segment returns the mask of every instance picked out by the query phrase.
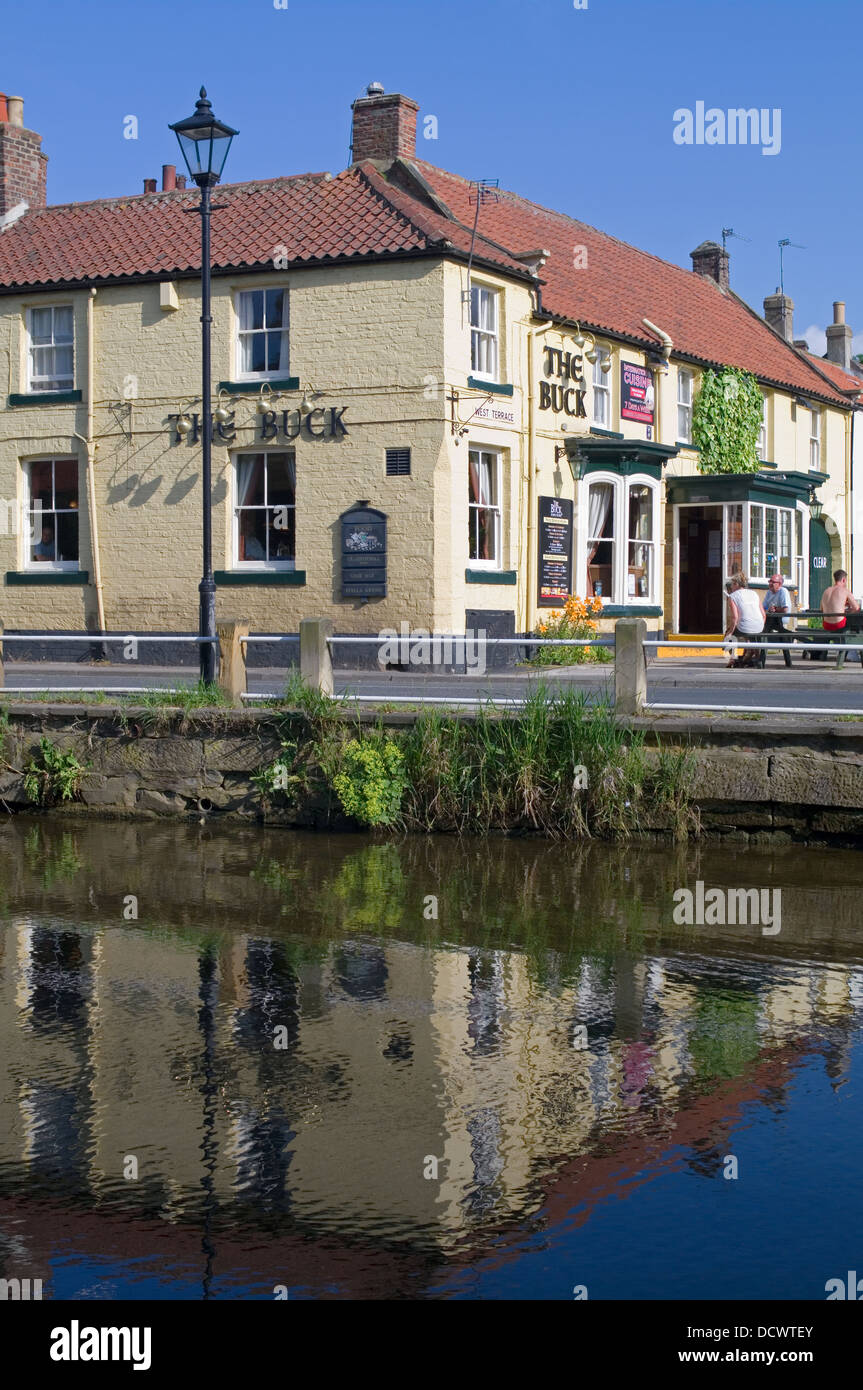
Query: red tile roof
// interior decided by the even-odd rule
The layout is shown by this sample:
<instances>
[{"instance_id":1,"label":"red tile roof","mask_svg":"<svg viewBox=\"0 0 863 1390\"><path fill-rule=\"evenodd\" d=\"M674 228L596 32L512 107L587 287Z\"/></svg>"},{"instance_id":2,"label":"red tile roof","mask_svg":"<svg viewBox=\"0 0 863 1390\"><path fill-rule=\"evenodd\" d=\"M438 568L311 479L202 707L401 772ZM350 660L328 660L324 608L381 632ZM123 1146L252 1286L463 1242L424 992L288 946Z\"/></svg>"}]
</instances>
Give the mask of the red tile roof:
<instances>
[{"instance_id":1,"label":"red tile roof","mask_svg":"<svg viewBox=\"0 0 863 1390\"><path fill-rule=\"evenodd\" d=\"M716 283L634 247L573 218L545 208L502 189L497 197L483 203L478 224L486 236L517 253L543 247L551 253L540 273L543 280L543 308L555 317L578 322L602 332L658 347L657 338L643 325L645 316L671 337L676 353L705 364L737 366L782 386L835 401L838 394L813 370L805 357L779 336L733 292L724 292ZM416 160L420 174L459 221L472 225L476 211L472 185L461 177Z\"/></svg>"},{"instance_id":2,"label":"red tile roof","mask_svg":"<svg viewBox=\"0 0 863 1390\"><path fill-rule=\"evenodd\" d=\"M439 213L389 187L372 164L336 175L312 174L218 187L215 202L223 207L212 218L212 262L218 268L271 265L276 254L286 254L292 264L432 251L447 243L463 253L469 248L470 234ZM56 206L30 211L0 233L0 288L95 281L193 271L200 268L200 222L189 210L198 205L198 190L192 189ZM512 272L525 273L524 267L505 252L480 239L476 255Z\"/></svg>"},{"instance_id":3,"label":"red tile roof","mask_svg":"<svg viewBox=\"0 0 863 1390\"><path fill-rule=\"evenodd\" d=\"M807 351L806 356L810 359L816 368L827 375L840 391L851 394L863 394L863 376L848 372L841 366Z\"/></svg>"},{"instance_id":4,"label":"red tile roof","mask_svg":"<svg viewBox=\"0 0 863 1390\"><path fill-rule=\"evenodd\" d=\"M786 388L847 405L849 387L821 360L793 349L732 291L577 221L503 190L481 206L475 260L526 279L524 253L543 247L551 253L542 270L544 311L559 319L580 322L596 331L656 348L658 341L642 322L646 316L671 336L676 353L706 365L735 365ZM212 233L214 268L265 268L281 253L294 265L378 257L470 252L476 208L475 191L467 180L420 161L397 161L385 175L370 161L337 175L310 174L218 187ZM200 266L198 218L190 212L199 198L195 188L34 209L0 232L0 292L17 288L107 281L195 272Z\"/></svg>"}]
</instances>

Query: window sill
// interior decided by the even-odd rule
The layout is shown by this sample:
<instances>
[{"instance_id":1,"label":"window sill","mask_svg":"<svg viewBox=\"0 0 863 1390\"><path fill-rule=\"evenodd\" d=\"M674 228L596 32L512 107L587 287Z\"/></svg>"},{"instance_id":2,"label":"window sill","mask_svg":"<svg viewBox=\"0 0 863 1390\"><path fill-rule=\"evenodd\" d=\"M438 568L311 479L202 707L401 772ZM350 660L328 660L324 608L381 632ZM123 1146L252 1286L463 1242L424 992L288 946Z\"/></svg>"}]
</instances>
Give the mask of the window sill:
<instances>
[{"instance_id":1,"label":"window sill","mask_svg":"<svg viewBox=\"0 0 863 1390\"><path fill-rule=\"evenodd\" d=\"M306 572L302 570L261 570L253 571L235 570L231 571L215 571L214 579L217 586L226 587L250 585L251 586L278 586L301 587L306 585Z\"/></svg>"},{"instance_id":2,"label":"window sill","mask_svg":"<svg viewBox=\"0 0 863 1390\"><path fill-rule=\"evenodd\" d=\"M469 388L480 390L493 394L512 397L514 393L514 389L512 384L501 384L475 377L471 375L467 380L467 384Z\"/></svg>"},{"instance_id":3,"label":"window sill","mask_svg":"<svg viewBox=\"0 0 863 1390\"><path fill-rule=\"evenodd\" d=\"M5 572L5 585L14 586L39 585L81 586L89 584L89 572L80 570L58 571L50 571L27 570Z\"/></svg>"},{"instance_id":4,"label":"window sill","mask_svg":"<svg viewBox=\"0 0 863 1390\"><path fill-rule=\"evenodd\" d=\"M224 391L229 394L257 394L264 385L269 387L271 391L299 391L299 377L274 378L260 377L250 379L246 381L219 381L217 391Z\"/></svg>"},{"instance_id":5,"label":"window sill","mask_svg":"<svg viewBox=\"0 0 863 1390\"><path fill-rule=\"evenodd\" d=\"M465 572L466 583L472 584L517 585L517 570L510 571L487 569L477 569L467 568Z\"/></svg>"},{"instance_id":6,"label":"window sill","mask_svg":"<svg viewBox=\"0 0 863 1390\"><path fill-rule=\"evenodd\" d=\"M82 390L68 390L55 392L13 393L6 398L8 407L55 404L74 404L82 401Z\"/></svg>"},{"instance_id":7,"label":"window sill","mask_svg":"<svg viewBox=\"0 0 863 1390\"><path fill-rule=\"evenodd\" d=\"M683 449L693 452L700 453L700 449L692 443L682 440L676 440L676 447L678 450Z\"/></svg>"}]
</instances>

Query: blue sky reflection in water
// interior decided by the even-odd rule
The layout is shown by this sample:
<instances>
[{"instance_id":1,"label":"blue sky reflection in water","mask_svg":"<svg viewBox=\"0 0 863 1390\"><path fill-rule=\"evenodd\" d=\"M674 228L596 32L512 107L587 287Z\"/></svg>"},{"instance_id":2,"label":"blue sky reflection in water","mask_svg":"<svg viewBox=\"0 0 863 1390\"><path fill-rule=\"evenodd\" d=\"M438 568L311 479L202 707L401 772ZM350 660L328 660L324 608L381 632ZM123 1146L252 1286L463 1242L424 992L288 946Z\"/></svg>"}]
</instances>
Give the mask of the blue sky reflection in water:
<instances>
[{"instance_id":1,"label":"blue sky reflection in water","mask_svg":"<svg viewBox=\"0 0 863 1390\"><path fill-rule=\"evenodd\" d=\"M835 851L749 852L745 886L783 889L782 933L672 925L672 892L683 885L740 886L741 862L708 847L558 846L534 842L379 841L252 830L14 820L0 830L0 1020L5 1058L0 1089L0 1277L42 1277L47 1296L82 1299L269 1298L283 1284L293 1298L570 1298L584 1283L591 1298L825 1298L825 1282L860 1266L862 1229L857 1169L863 1131L859 1101L863 978L860 857ZM138 897L139 920L122 920L127 895ZM422 917L427 894L438 896L438 920ZM729 1154L740 1166L736 1181L723 1176ZM138 1178L123 1176L134 1155Z\"/></svg>"}]
</instances>

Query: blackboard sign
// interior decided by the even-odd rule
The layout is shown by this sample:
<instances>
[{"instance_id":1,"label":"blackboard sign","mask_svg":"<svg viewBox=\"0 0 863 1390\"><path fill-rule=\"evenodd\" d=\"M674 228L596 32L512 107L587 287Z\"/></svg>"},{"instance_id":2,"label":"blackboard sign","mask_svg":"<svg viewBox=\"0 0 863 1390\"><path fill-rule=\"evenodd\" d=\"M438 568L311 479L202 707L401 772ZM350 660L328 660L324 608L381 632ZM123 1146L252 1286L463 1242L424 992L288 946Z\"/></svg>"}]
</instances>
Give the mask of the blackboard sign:
<instances>
[{"instance_id":1,"label":"blackboard sign","mask_svg":"<svg viewBox=\"0 0 863 1390\"><path fill-rule=\"evenodd\" d=\"M386 597L387 516L382 512L362 504L341 515L341 541L342 597Z\"/></svg>"},{"instance_id":2,"label":"blackboard sign","mask_svg":"<svg viewBox=\"0 0 863 1390\"><path fill-rule=\"evenodd\" d=\"M573 502L567 499L552 497L540 497L538 538L539 552L538 577L538 606L554 608L561 607L572 592L573 522Z\"/></svg>"}]
</instances>

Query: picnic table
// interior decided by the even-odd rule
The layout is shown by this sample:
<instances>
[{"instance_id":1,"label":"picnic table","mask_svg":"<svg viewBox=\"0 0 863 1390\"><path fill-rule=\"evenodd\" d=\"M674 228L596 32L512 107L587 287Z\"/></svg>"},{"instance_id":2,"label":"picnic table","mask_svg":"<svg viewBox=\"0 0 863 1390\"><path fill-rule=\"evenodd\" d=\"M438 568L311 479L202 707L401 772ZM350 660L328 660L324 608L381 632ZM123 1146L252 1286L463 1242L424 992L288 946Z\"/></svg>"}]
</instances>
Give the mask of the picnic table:
<instances>
[{"instance_id":1,"label":"picnic table","mask_svg":"<svg viewBox=\"0 0 863 1390\"><path fill-rule=\"evenodd\" d=\"M823 615L821 610L801 610L786 616L796 620L797 626L781 631L763 633L762 640L765 645L772 642L791 641L800 644L803 649L801 653L802 658L829 660L829 652L804 650L808 646L827 642L838 647L837 666L844 665L845 653L844 648L851 647L856 649L863 669L863 611L846 614L846 627L840 632L826 631L823 626ZM818 620L818 626L812 627L799 625L813 619ZM766 650L762 655L760 666L766 665Z\"/></svg>"}]
</instances>

